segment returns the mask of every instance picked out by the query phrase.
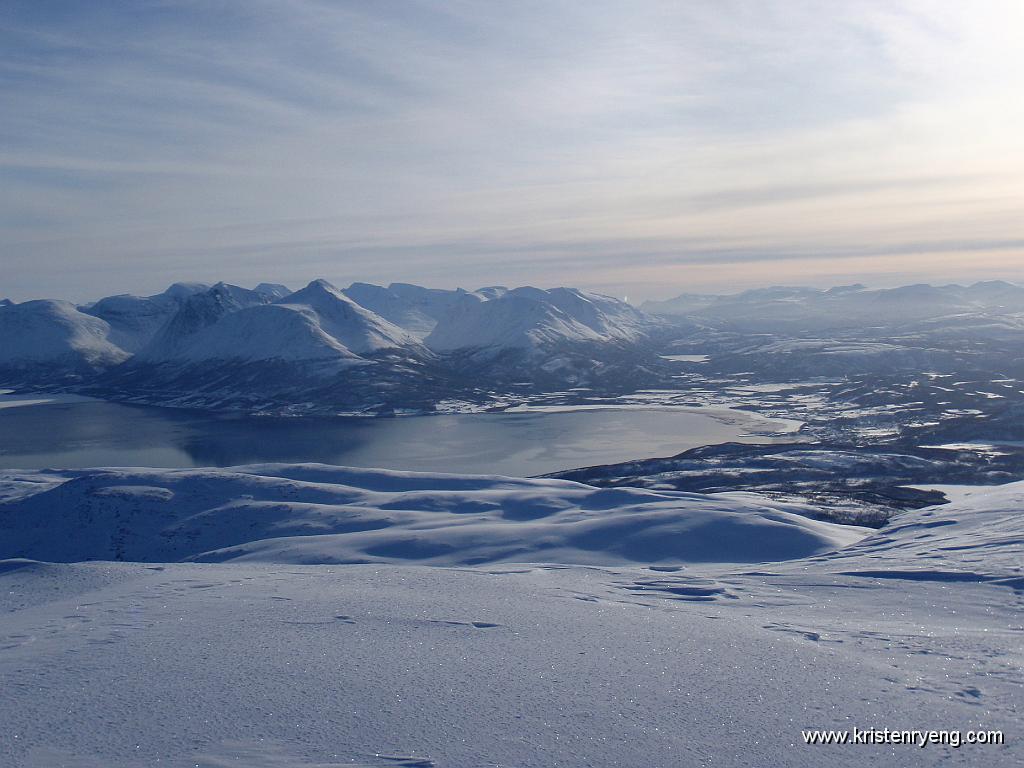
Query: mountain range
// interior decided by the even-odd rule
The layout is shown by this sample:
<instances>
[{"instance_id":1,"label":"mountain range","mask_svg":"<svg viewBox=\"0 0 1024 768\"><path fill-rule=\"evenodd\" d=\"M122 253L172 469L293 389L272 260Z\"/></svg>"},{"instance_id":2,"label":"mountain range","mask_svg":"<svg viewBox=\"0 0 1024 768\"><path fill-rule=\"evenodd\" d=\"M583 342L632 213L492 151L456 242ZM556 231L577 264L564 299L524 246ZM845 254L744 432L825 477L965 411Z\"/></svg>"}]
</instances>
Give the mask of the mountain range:
<instances>
[{"instance_id":1,"label":"mountain range","mask_svg":"<svg viewBox=\"0 0 1024 768\"><path fill-rule=\"evenodd\" d=\"M749 371L765 381L903 371L1024 370L1018 342L1024 327L1024 287L999 281L943 286L917 285L875 290L856 285L831 288L772 287L723 296L690 294L636 308L615 298L572 288L500 287L445 290L400 283L380 286L357 282L342 290L321 279L297 291L264 282L252 289L226 284L177 283L154 296L117 295L83 306L52 300L0 303L0 387L72 390L113 400L206 409L285 414L433 412L442 401L487 405L543 393L581 391L606 397L679 385L681 374L675 359L695 354L712 358L699 371L706 379Z\"/></svg>"},{"instance_id":2,"label":"mountain range","mask_svg":"<svg viewBox=\"0 0 1024 768\"><path fill-rule=\"evenodd\" d=\"M488 287L477 291L431 289L396 282L387 287L356 283L343 291L321 279L297 291L264 282L252 290L228 284L177 283L154 296L117 295L78 307L66 302L36 301L0 306L0 383L15 387L73 385L115 399L205 408L302 412L311 408L385 411L398 407L422 408L451 392L534 376L551 386L580 384L616 369L616 362L657 358L643 342L663 324L618 299L569 288L552 289Z\"/></svg>"},{"instance_id":3,"label":"mountain range","mask_svg":"<svg viewBox=\"0 0 1024 768\"><path fill-rule=\"evenodd\" d=\"M682 294L670 300L645 302L641 307L644 312L739 331L841 330L854 328L903 326L941 322L955 326L979 317L1020 318L1024 313L1024 286L1002 281L985 281L966 286L953 284L942 286L919 284L883 289L869 289L859 284L820 289L801 287L771 287L727 295Z\"/></svg>"}]
</instances>

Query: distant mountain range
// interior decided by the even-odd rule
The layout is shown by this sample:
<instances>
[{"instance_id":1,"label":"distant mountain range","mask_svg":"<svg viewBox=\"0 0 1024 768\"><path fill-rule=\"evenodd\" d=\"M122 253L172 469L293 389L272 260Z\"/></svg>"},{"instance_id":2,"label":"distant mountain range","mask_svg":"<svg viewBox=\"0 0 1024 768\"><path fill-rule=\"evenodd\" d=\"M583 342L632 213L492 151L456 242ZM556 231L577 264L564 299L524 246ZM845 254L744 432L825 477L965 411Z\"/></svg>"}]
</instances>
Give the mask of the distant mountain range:
<instances>
[{"instance_id":1,"label":"distant mountain range","mask_svg":"<svg viewBox=\"0 0 1024 768\"><path fill-rule=\"evenodd\" d=\"M1002 281L986 281L967 286L953 285L937 286L919 284L887 289L869 289L859 284L823 289L796 287L774 287L727 295L684 294L666 301L648 301L640 307L646 313L712 325L728 330L786 332L809 330L833 330L926 323L942 321L952 326L974 321L980 317L1014 318L1013 326L1024 311L1024 286Z\"/></svg>"},{"instance_id":2,"label":"distant mountain range","mask_svg":"<svg viewBox=\"0 0 1024 768\"><path fill-rule=\"evenodd\" d=\"M1024 370L1019 340L1024 329L1024 287L999 281L943 286L915 285L876 291L857 284L827 289L775 287L722 296L688 294L636 308L615 298L570 288L488 287L471 291L431 289L404 283L379 286L358 282L342 290L321 279L297 291L266 282L251 289L225 284L177 283L155 296L117 295L83 306L52 300L0 303L0 387L73 390L115 400L208 409L287 414L433 412L442 401L478 407L546 393L588 392L599 397L679 385L680 378L727 376L746 371L762 381L903 371ZM678 358L696 355L709 358L705 365L680 373Z\"/></svg>"},{"instance_id":3,"label":"distant mountain range","mask_svg":"<svg viewBox=\"0 0 1024 768\"><path fill-rule=\"evenodd\" d=\"M447 396L511 381L537 381L539 386L568 386L587 383L657 357L647 341L664 323L617 299L568 288L552 289L491 287L475 291L430 289L398 283L386 287L357 283L342 291L321 279L293 292L281 285L261 284L253 290L227 284L176 283L159 295L143 297L119 294L84 306L49 300L0 305L0 383L16 386L71 386L113 398L205 408L307 412L321 409L388 411L403 408L424 409Z\"/></svg>"},{"instance_id":4,"label":"distant mountain range","mask_svg":"<svg viewBox=\"0 0 1024 768\"><path fill-rule=\"evenodd\" d=\"M795 377L833 376L904 371L999 371L1015 375L1024 365L1021 340L1024 329L1024 287L1004 281L987 281L965 286L919 284L887 289L869 289L859 284L820 289L797 287L774 287L721 296L685 294L670 300L644 303L642 310L673 323L677 329L675 353L697 351L714 355L713 371L723 374L754 370L764 380L790 380Z\"/></svg>"}]
</instances>

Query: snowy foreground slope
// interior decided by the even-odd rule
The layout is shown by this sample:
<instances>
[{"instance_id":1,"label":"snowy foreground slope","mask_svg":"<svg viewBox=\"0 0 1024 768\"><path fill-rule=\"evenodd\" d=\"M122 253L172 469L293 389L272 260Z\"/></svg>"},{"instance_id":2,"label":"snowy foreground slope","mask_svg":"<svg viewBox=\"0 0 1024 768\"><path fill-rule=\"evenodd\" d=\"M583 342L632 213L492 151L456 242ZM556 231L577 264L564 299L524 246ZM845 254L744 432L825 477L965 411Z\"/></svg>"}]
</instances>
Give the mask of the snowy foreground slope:
<instances>
[{"instance_id":1,"label":"snowy foreground slope","mask_svg":"<svg viewBox=\"0 0 1024 768\"><path fill-rule=\"evenodd\" d=\"M389 473L324 467L271 465L224 471L93 470L55 473L0 473L0 557L28 556L0 562L0 766L248 766L259 768L365 766L687 766L1019 765L1022 708L1024 484L949 494L954 503L903 514L877 532L800 520L794 509L741 493L715 496L598 489L567 482ZM1004 746L804 745L803 729L852 728L1003 730ZM37 562L38 559L156 556L228 560L220 563ZM367 564L296 564L361 558Z\"/></svg>"}]
</instances>

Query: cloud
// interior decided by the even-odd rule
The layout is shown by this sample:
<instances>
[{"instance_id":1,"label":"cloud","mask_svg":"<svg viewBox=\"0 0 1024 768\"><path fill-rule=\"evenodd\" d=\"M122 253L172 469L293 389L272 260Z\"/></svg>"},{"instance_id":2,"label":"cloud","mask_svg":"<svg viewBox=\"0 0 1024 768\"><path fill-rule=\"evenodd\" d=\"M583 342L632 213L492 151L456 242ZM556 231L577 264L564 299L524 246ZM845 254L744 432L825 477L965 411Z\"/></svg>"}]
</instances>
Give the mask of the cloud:
<instances>
[{"instance_id":1,"label":"cloud","mask_svg":"<svg viewBox=\"0 0 1024 768\"><path fill-rule=\"evenodd\" d=\"M1024 56L1013 35L1024 13L1016 2L815 3L701 2L342 3L293 2L41 4L13 1L0 10L0 140L0 231L5 241L5 289L16 297L46 294L92 297L115 290L157 290L167 278L303 281L320 274L335 280L418 280L449 284L516 282L610 285L635 273L651 276L630 295L690 281L681 265L699 266L702 283L717 288L754 274L787 282L826 279L841 260L881 276L918 270L922 280L957 268L971 271L981 251L1010 278L1024 273L1019 249L970 245L1017 242L1024 177L1020 90ZM905 247L945 254L933 268ZM775 263L775 273L747 265Z\"/></svg>"}]
</instances>

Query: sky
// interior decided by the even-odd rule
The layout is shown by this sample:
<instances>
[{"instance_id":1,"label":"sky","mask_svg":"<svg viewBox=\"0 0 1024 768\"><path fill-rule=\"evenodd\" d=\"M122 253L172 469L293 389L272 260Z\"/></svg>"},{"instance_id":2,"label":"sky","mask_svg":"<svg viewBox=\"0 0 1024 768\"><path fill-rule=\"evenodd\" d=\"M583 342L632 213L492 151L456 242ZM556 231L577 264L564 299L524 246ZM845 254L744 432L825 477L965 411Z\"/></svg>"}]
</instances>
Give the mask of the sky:
<instances>
[{"instance_id":1,"label":"sky","mask_svg":"<svg viewBox=\"0 0 1024 768\"><path fill-rule=\"evenodd\" d=\"M0 6L0 297L88 300L119 292L155 293L177 280L304 283L321 276L337 284L411 282L432 286L571 285L638 300L695 291L724 292L771 284L958 282L997 278L1024 281L1024 4L1017 0L845 0L841 3L795 0L578 0L329 2L318 0L73 1L5 0Z\"/></svg>"}]
</instances>

